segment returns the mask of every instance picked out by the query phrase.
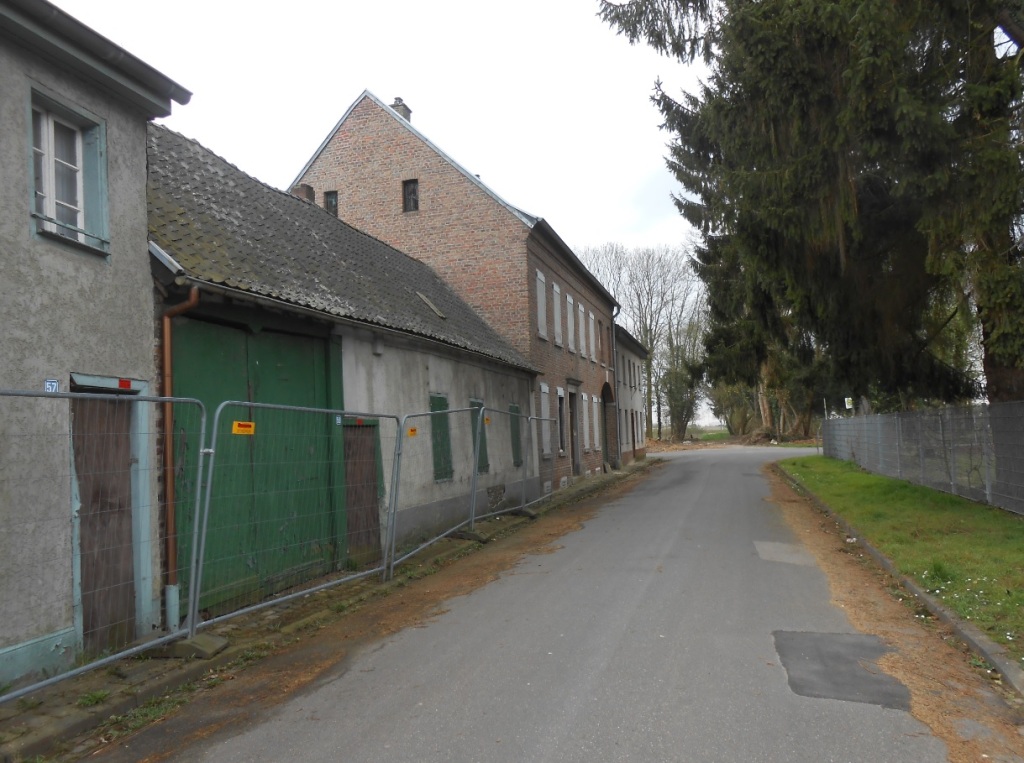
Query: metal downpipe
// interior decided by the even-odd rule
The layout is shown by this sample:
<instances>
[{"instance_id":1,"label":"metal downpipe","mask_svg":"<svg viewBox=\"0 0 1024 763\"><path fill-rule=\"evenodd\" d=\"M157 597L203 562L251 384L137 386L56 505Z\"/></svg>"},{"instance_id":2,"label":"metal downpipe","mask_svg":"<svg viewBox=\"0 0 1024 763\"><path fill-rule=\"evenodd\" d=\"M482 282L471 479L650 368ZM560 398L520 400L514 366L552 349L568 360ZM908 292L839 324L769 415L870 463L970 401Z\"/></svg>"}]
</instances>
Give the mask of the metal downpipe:
<instances>
[{"instance_id":1,"label":"metal downpipe","mask_svg":"<svg viewBox=\"0 0 1024 763\"><path fill-rule=\"evenodd\" d=\"M164 484L166 500L165 506L166 556L167 562L166 585L177 585L178 581L177 567L176 504L174 473L173 430L173 403L167 400L163 405L163 456ZM161 395L168 398L173 396L172 369L173 358L172 349L172 319L196 307L199 302L199 288L192 285L187 300L168 309L162 314L162 331L161 335L162 367Z\"/></svg>"}]
</instances>

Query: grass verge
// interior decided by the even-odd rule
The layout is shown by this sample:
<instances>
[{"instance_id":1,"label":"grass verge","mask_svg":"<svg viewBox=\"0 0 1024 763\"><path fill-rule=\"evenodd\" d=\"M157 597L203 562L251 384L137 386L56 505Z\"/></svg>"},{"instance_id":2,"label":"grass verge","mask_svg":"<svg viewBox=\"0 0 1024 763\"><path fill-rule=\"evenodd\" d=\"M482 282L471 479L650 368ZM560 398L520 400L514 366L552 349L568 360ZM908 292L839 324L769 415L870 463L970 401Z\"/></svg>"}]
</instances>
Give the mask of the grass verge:
<instances>
[{"instance_id":1,"label":"grass verge","mask_svg":"<svg viewBox=\"0 0 1024 763\"><path fill-rule=\"evenodd\" d=\"M733 436L727 431L708 431L710 432L705 432L699 435L698 439L705 442L720 442L729 440Z\"/></svg>"},{"instance_id":2,"label":"grass verge","mask_svg":"<svg viewBox=\"0 0 1024 763\"><path fill-rule=\"evenodd\" d=\"M856 465L819 456L783 460L778 465L859 532L865 540L890 559L900 573L912 579L960 617L974 624L994 641L1002 644L1022 668L1024 663L1024 518L992 507L901 481L867 473Z\"/></svg>"}]
</instances>

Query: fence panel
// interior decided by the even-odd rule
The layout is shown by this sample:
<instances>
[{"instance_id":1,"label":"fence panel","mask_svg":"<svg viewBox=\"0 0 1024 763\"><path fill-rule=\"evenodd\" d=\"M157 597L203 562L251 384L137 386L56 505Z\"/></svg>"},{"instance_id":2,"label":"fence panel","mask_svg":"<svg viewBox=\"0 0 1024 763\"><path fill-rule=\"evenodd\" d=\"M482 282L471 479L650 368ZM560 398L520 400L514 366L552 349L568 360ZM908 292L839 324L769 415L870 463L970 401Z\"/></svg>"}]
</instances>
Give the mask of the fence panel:
<instances>
[{"instance_id":1,"label":"fence panel","mask_svg":"<svg viewBox=\"0 0 1024 763\"><path fill-rule=\"evenodd\" d=\"M131 394L0 392L0 603L0 682L21 687L0 697L1 702L187 633L192 560L190 553L198 497L206 412L198 400L158 398ZM37 681L43 672L54 678ZM159 636L140 645L140 638Z\"/></svg>"},{"instance_id":2,"label":"fence panel","mask_svg":"<svg viewBox=\"0 0 1024 763\"><path fill-rule=\"evenodd\" d=\"M861 416L845 419L829 419L823 426L824 453L833 458L854 461L867 470L991 504L1024 515L1024 402L968 406L877 416Z\"/></svg>"},{"instance_id":3,"label":"fence panel","mask_svg":"<svg viewBox=\"0 0 1024 763\"><path fill-rule=\"evenodd\" d=\"M395 532L391 540L393 566L438 540L462 529L472 529L476 520L525 507L536 499L535 454L529 417L513 405L507 410L477 406L463 409L441 409L426 413L412 414L403 418L398 460L400 464L392 508Z\"/></svg>"},{"instance_id":4,"label":"fence panel","mask_svg":"<svg viewBox=\"0 0 1024 763\"><path fill-rule=\"evenodd\" d=\"M212 429L203 525L198 552L201 561L199 607L204 625L384 570L389 498L398 417L343 411L229 401L218 406Z\"/></svg>"}]
</instances>

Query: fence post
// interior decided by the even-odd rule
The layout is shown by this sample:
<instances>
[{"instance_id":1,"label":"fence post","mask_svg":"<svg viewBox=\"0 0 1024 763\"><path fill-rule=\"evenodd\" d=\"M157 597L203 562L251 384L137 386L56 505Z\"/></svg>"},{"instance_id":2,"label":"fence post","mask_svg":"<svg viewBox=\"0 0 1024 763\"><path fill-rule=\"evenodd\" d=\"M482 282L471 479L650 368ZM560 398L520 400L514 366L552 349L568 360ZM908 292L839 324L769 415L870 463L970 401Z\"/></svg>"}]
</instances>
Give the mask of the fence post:
<instances>
[{"instance_id":1,"label":"fence post","mask_svg":"<svg viewBox=\"0 0 1024 763\"><path fill-rule=\"evenodd\" d=\"M883 447L884 439L883 437L882 414L875 414L876 425L875 429L876 441L876 465L877 473L883 474L887 473L883 469Z\"/></svg>"},{"instance_id":2,"label":"fence post","mask_svg":"<svg viewBox=\"0 0 1024 763\"><path fill-rule=\"evenodd\" d=\"M526 417L525 424L526 446L523 461L523 472L521 480L521 501L520 510L525 509L526 503L526 489L529 470L530 456L530 452L532 444L532 437L529 431L530 418ZM520 427L523 428L524 417L520 416ZM520 448L524 445L521 438Z\"/></svg>"},{"instance_id":3,"label":"fence post","mask_svg":"<svg viewBox=\"0 0 1024 763\"><path fill-rule=\"evenodd\" d=\"M991 430L990 425L991 409L989 405L984 406L985 418L985 426L982 436L982 448L986 502L991 505L992 503L991 442ZM977 421L974 426L977 427Z\"/></svg>"},{"instance_id":4,"label":"fence post","mask_svg":"<svg viewBox=\"0 0 1024 763\"><path fill-rule=\"evenodd\" d=\"M406 430L406 423L410 414L405 414L397 424L396 442L392 470L392 486L388 516L388 538L386 542L386 555L382 579L387 580L393 578L395 561L397 509L400 483L401 468L404 438Z\"/></svg>"},{"instance_id":5,"label":"fence post","mask_svg":"<svg viewBox=\"0 0 1024 763\"><path fill-rule=\"evenodd\" d=\"M902 479L902 462L901 458L902 442L902 415L899 413L895 413L897 441L897 448L896 452L897 456L897 475L898 479Z\"/></svg>"},{"instance_id":6,"label":"fence post","mask_svg":"<svg viewBox=\"0 0 1024 763\"><path fill-rule=\"evenodd\" d=\"M225 407L236 403L233 401L223 401L216 409L211 430L209 447L205 452L209 457L205 496L202 509L202 525L200 530L197 563L194 576L195 586L195 594L190 602L189 629L189 638L195 638L198 622L199 598L202 593L202 579L205 563L205 547L207 536L216 454L217 437L221 414Z\"/></svg>"},{"instance_id":7,"label":"fence post","mask_svg":"<svg viewBox=\"0 0 1024 763\"><path fill-rule=\"evenodd\" d=\"M918 414L918 418L920 419L918 435L920 478L919 484L926 485L925 472L925 452L924 437L926 416L923 414Z\"/></svg>"},{"instance_id":8,"label":"fence post","mask_svg":"<svg viewBox=\"0 0 1024 763\"><path fill-rule=\"evenodd\" d=\"M485 406L481 405L478 411L471 411L471 416L475 413L478 417L478 424L476 430L476 436L474 442L474 449L473 458L471 466L472 471L471 481L470 514L469 531L475 530L475 521L477 497L479 464L480 444L483 438L483 431Z\"/></svg>"},{"instance_id":9,"label":"fence post","mask_svg":"<svg viewBox=\"0 0 1024 763\"><path fill-rule=\"evenodd\" d=\"M210 438L210 448L206 442L206 421L207 417L205 405L200 402L202 416L200 428L199 449L196 470L196 485L194 509L192 550L190 562L189 585L189 610L187 615L188 635L190 639L195 638L198 618L200 590L198 584L199 567L200 563L198 554L200 541L200 517L203 512L202 481L204 458L208 454L212 455L213 434L215 430L211 429ZM165 426L171 426L165 421Z\"/></svg>"},{"instance_id":10,"label":"fence post","mask_svg":"<svg viewBox=\"0 0 1024 763\"><path fill-rule=\"evenodd\" d=\"M955 410L948 408L950 416L950 475L951 493L957 496L957 476L956 453L956 438L955 415Z\"/></svg>"}]
</instances>

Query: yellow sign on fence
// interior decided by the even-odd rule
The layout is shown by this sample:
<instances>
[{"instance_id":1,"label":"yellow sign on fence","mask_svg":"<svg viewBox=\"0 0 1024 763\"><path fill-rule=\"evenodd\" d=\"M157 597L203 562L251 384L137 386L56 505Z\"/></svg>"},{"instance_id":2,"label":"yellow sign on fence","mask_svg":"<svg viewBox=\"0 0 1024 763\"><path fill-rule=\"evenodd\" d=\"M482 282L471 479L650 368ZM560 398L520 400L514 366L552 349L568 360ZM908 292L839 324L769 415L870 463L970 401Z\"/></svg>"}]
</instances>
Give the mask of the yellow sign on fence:
<instances>
[{"instance_id":1,"label":"yellow sign on fence","mask_svg":"<svg viewBox=\"0 0 1024 763\"><path fill-rule=\"evenodd\" d=\"M255 431L255 423L247 421L234 421L232 425L232 433L238 435L254 435Z\"/></svg>"}]
</instances>

